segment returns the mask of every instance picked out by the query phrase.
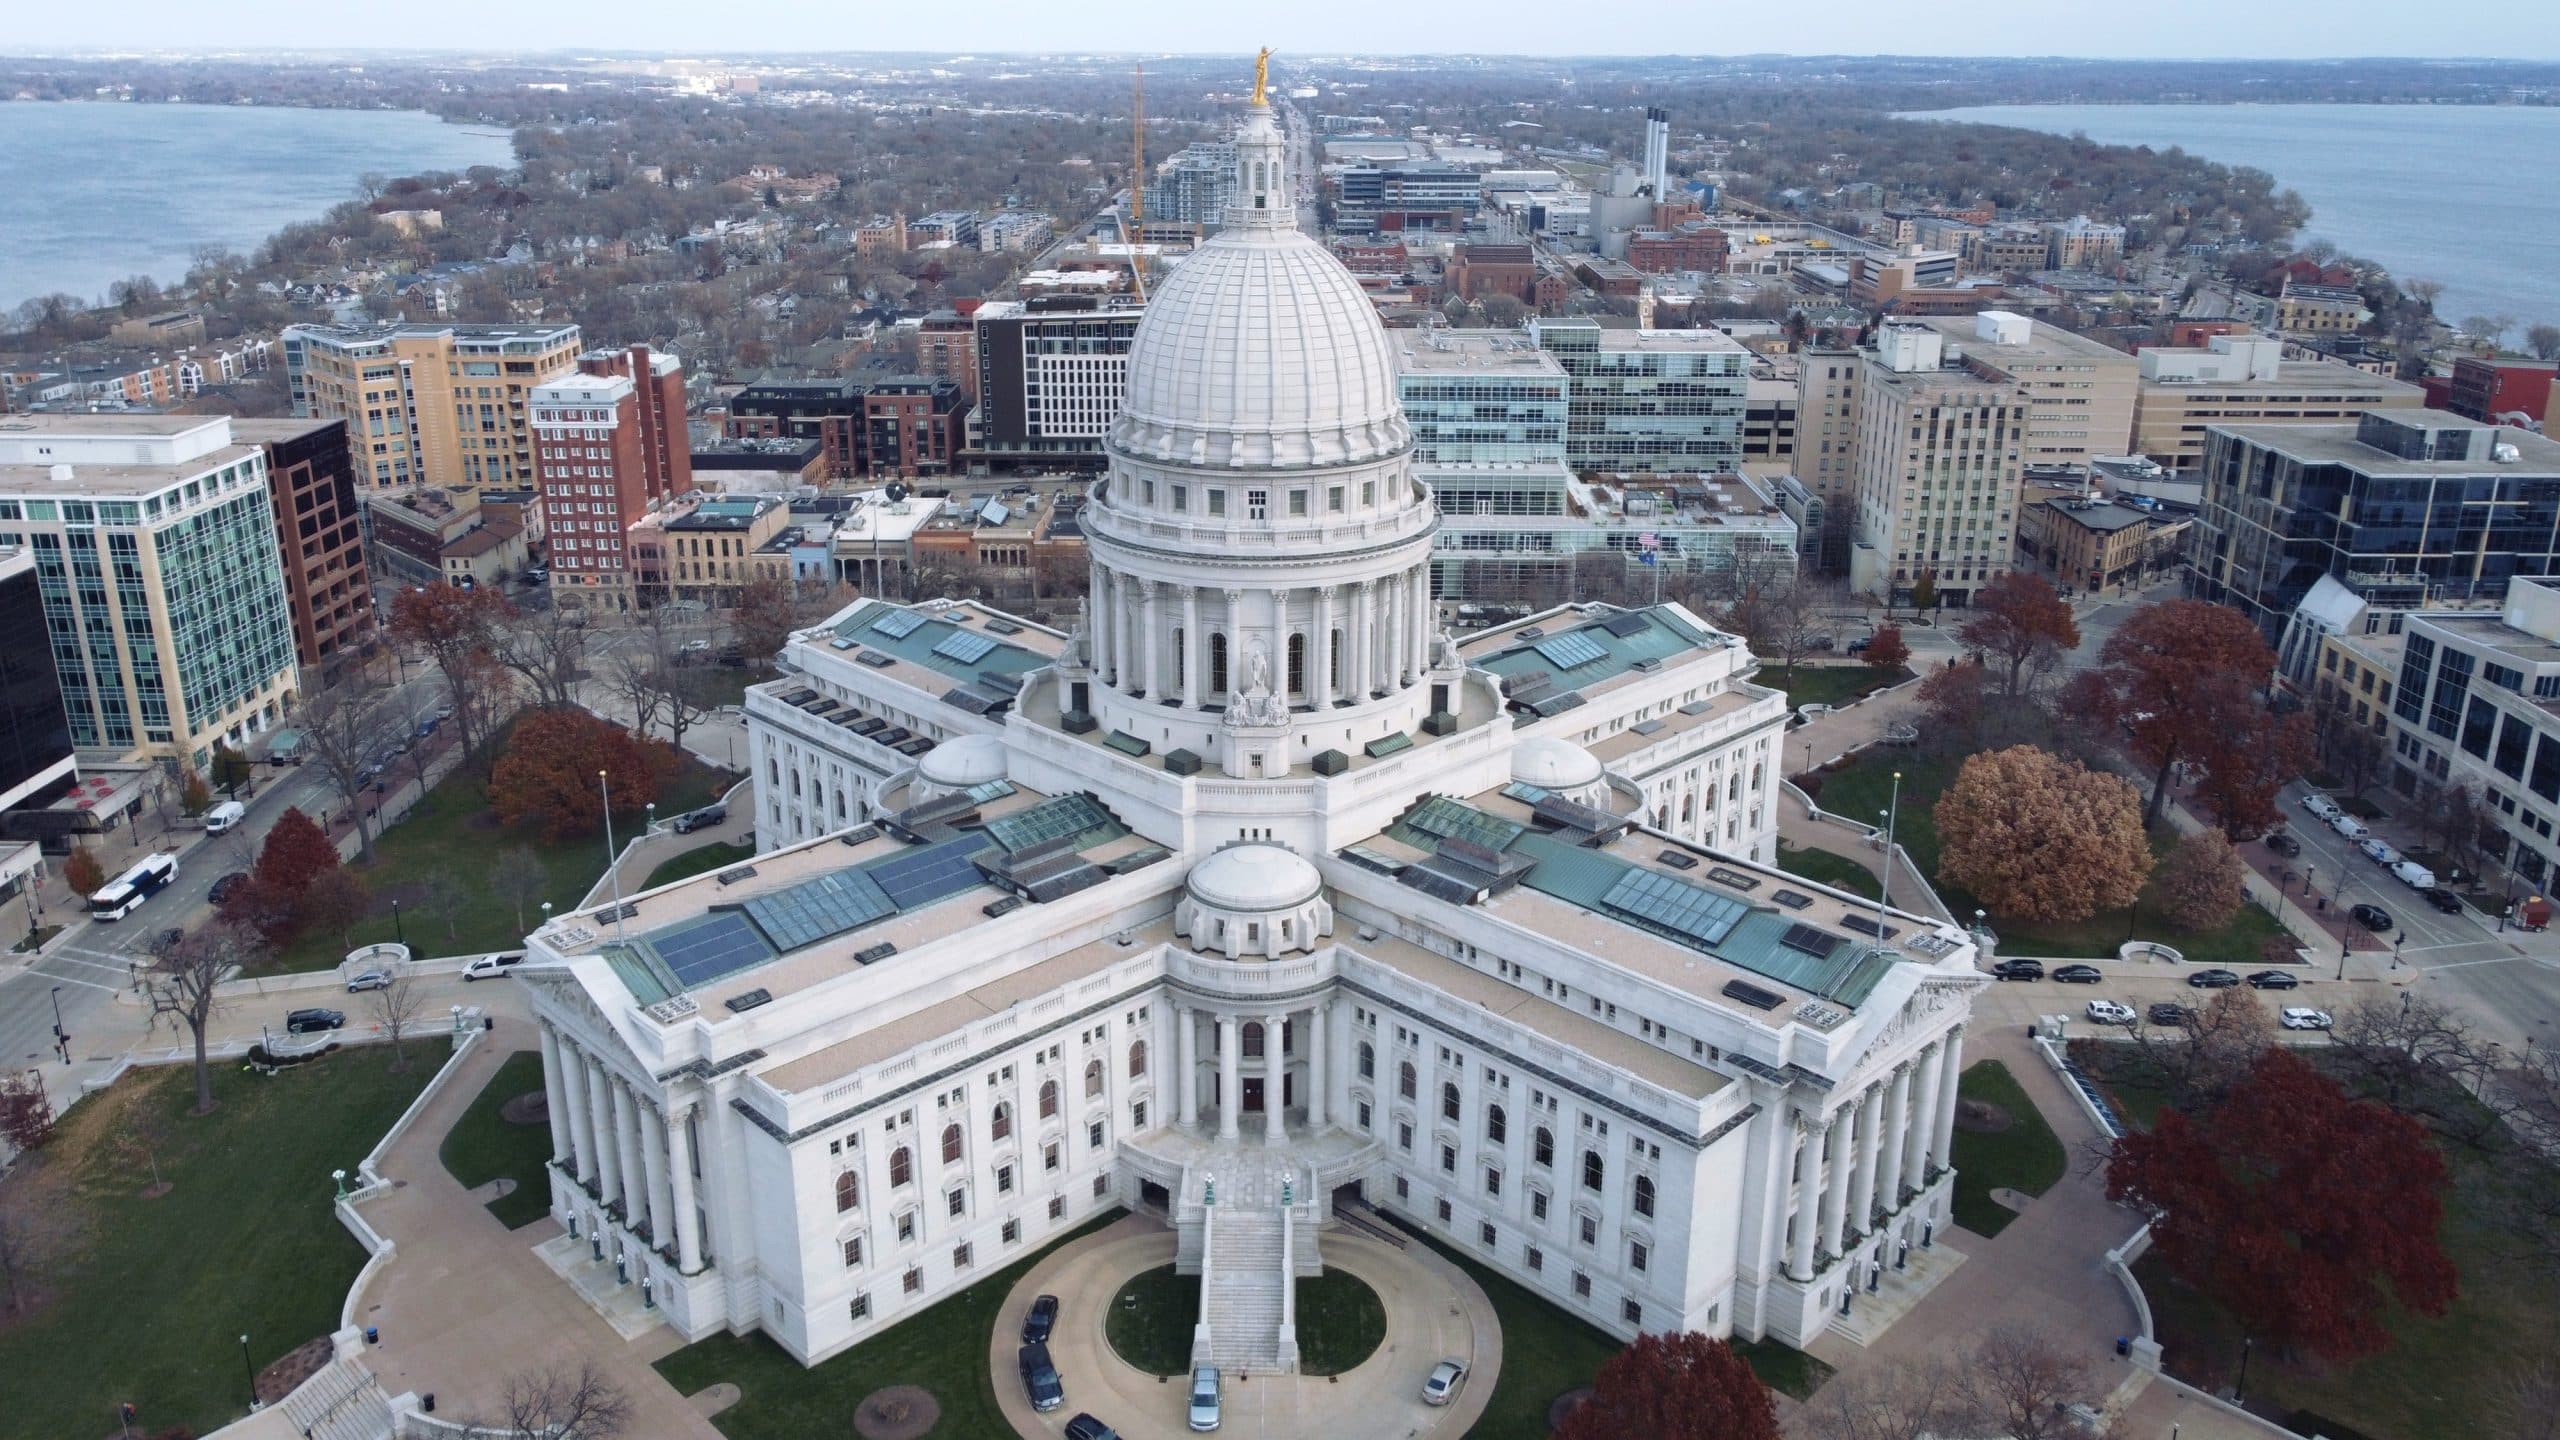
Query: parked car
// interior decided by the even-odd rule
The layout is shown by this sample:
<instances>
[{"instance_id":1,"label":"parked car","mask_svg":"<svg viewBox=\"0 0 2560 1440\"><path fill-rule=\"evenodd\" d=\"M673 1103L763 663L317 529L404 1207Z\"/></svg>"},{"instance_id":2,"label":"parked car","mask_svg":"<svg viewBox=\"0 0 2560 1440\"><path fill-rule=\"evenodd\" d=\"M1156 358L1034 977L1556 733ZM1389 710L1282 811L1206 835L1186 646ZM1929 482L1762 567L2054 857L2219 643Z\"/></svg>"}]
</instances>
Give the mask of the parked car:
<instances>
[{"instance_id":1,"label":"parked car","mask_svg":"<svg viewBox=\"0 0 2560 1440\"><path fill-rule=\"evenodd\" d=\"M2394 847L2377 837L2369 837L2359 841L2357 845L2358 850L2376 863L2387 867L2397 864L2403 857Z\"/></svg>"},{"instance_id":2,"label":"parked car","mask_svg":"<svg viewBox=\"0 0 2560 1440\"><path fill-rule=\"evenodd\" d=\"M1210 1432L1219 1429L1222 1423L1222 1407L1219 1370L1212 1366L1203 1366L1193 1369L1187 1420L1189 1430L1196 1432Z\"/></svg>"},{"instance_id":3,"label":"parked car","mask_svg":"<svg viewBox=\"0 0 2560 1440\"><path fill-rule=\"evenodd\" d=\"M1466 1365L1455 1359L1444 1359L1435 1366L1425 1380L1422 1393L1427 1404L1436 1406L1447 1405L1453 1400L1467 1373Z\"/></svg>"},{"instance_id":4,"label":"parked car","mask_svg":"<svg viewBox=\"0 0 2560 1440\"><path fill-rule=\"evenodd\" d=\"M167 927L157 932L148 943L147 949L152 956L164 958L172 954L185 939L185 931L179 927Z\"/></svg>"},{"instance_id":5,"label":"parked car","mask_svg":"<svg viewBox=\"0 0 2560 1440\"><path fill-rule=\"evenodd\" d=\"M505 978L524 960L524 952L507 952L483 956L470 962L461 976L466 983L485 978Z\"/></svg>"},{"instance_id":6,"label":"parked car","mask_svg":"<svg viewBox=\"0 0 2560 1440\"><path fill-rule=\"evenodd\" d=\"M2280 1023L2284 1029L2329 1031L2333 1025L2332 1017L2325 1011L2306 1007L2287 1007L2280 1011Z\"/></svg>"},{"instance_id":7,"label":"parked car","mask_svg":"<svg viewBox=\"0 0 2560 1440\"><path fill-rule=\"evenodd\" d=\"M2450 889L2438 885L2421 891L2422 898L2434 909L2444 914L2459 914L2464 908L2462 899Z\"/></svg>"},{"instance_id":8,"label":"parked car","mask_svg":"<svg viewBox=\"0 0 2560 1440\"><path fill-rule=\"evenodd\" d=\"M1873 645L1873 636L1859 636L1850 640L1847 647L1847 652L1851 654L1859 654L1865 652Z\"/></svg>"},{"instance_id":9,"label":"parked car","mask_svg":"<svg viewBox=\"0 0 2560 1440\"><path fill-rule=\"evenodd\" d=\"M2286 831L2279 830L2268 833L2262 841L2270 851L2278 855L2290 858L2299 856L2302 849L2301 842Z\"/></svg>"},{"instance_id":10,"label":"parked car","mask_svg":"<svg viewBox=\"0 0 2560 1440\"><path fill-rule=\"evenodd\" d=\"M213 881L207 892L208 902L218 905L223 903L251 879L248 872L235 871L224 874Z\"/></svg>"},{"instance_id":11,"label":"parked car","mask_svg":"<svg viewBox=\"0 0 2560 1440\"><path fill-rule=\"evenodd\" d=\"M2250 986L2263 990L2287 990L2300 987L2300 978L2292 972L2278 969L2269 969L2251 973L2247 978Z\"/></svg>"},{"instance_id":12,"label":"parked car","mask_svg":"<svg viewBox=\"0 0 2560 1440\"><path fill-rule=\"evenodd\" d=\"M2176 1002L2162 1001L2150 1004L2146 1010L2146 1021L2153 1026L2182 1026L2194 1021L2197 1012L2187 1006Z\"/></svg>"},{"instance_id":13,"label":"parked car","mask_svg":"<svg viewBox=\"0 0 2560 1440\"><path fill-rule=\"evenodd\" d=\"M715 803L680 815L671 823L675 833L689 833L724 823L728 816L725 804Z\"/></svg>"},{"instance_id":14,"label":"parked car","mask_svg":"<svg viewBox=\"0 0 2560 1440\"><path fill-rule=\"evenodd\" d=\"M225 833L239 825L246 817L246 806L238 800L228 800L215 805L204 813L204 827L207 835L216 835Z\"/></svg>"},{"instance_id":15,"label":"parked car","mask_svg":"<svg viewBox=\"0 0 2560 1440\"><path fill-rule=\"evenodd\" d=\"M2004 981L2034 981L2046 978L2046 969L2041 961L2028 958L2014 958L1997 962L1991 972L1996 979Z\"/></svg>"},{"instance_id":16,"label":"parked car","mask_svg":"<svg viewBox=\"0 0 2560 1440\"><path fill-rule=\"evenodd\" d=\"M2051 978L2058 983L2075 984L2090 984L2099 983L2103 977L2098 967L2082 964L2061 966L2051 972Z\"/></svg>"},{"instance_id":17,"label":"parked car","mask_svg":"<svg viewBox=\"0 0 2560 1440\"><path fill-rule=\"evenodd\" d=\"M2094 1024L2131 1026L2135 1021L2136 1014L2131 1007L2112 1000L2097 999L2088 1002L2085 1010L2086 1018Z\"/></svg>"},{"instance_id":18,"label":"parked car","mask_svg":"<svg viewBox=\"0 0 2560 1440\"><path fill-rule=\"evenodd\" d=\"M2332 829L2341 836L2350 840L2362 840L2370 833L2368 827L2354 817L2340 813L2329 820Z\"/></svg>"},{"instance_id":19,"label":"parked car","mask_svg":"<svg viewBox=\"0 0 2560 1440\"><path fill-rule=\"evenodd\" d=\"M2187 983L2190 987L2204 989L2229 988L2241 984L2241 978L2236 972L2221 968L2211 968L2191 973L2187 978Z\"/></svg>"},{"instance_id":20,"label":"parked car","mask_svg":"<svg viewBox=\"0 0 2560 1440\"><path fill-rule=\"evenodd\" d=\"M1043 1294L1036 1297L1025 1316L1021 1332L1021 1344L1044 1344L1051 1334L1059 1308L1059 1300L1055 1295Z\"/></svg>"},{"instance_id":21,"label":"parked car","mask_svg":"<svg viewBox=\"0 0 2560 1440\"><path fill-rule=\"evenodd\" d=\"M2350 916L2356 923L2369 931L2378 933L2392 930L2394 926L2392 916L2383 907L2368 903L2352 906Z\"/></svg>"},{"instance_id":22,"label":"parked car","mask_svg":"<svg viewBox=\"0 0 2560 1440\"><path fill-rule=\"evenodd\" d=\"M1117 1434L1112 1428L1089 1413L1080 1412L1067 1422L1064 1430L1065 1440L1118 1440Z\"/></svg>"},{"instance_id":23,"label":"parked car","mask_svg":"<svg viewBox=\"0 0 2560 1440\"><path fill-rule=\"evenodd\" d=\"M1055 1368L1045 1344L1026 1344L1018 1350L1018 1369L1028 1397L1035 1410L1044 1413L1061 1408L1064 1402L1062 1379Z\"/></svg>"},{"instance_id":24,"label":"parked car","mask_svg":"<svg viewBox=\"0 0 2560 1440\"><path fill-rule=\"evenodd\" d=\"M2334 801L2324 794L2314 791L2305 795L2300 803L2307 812L2324 821L2332 821L2342 813Z\"/></svg>"},{"instance_id":25,"label":"parked car","mask_svg":"<svg viewBox=\"0 0 2560 1440\"><path fill-rule=\"evenodd\" d=\"M286 1028L289 1034L319 1033L343 1028L346 1019L341 1011L314 1007L292 1010L286 1018Z\"/></svg>"},{"instance_id":26,"label":"parked car","mask_svg":"<svg viewBox=\"0 0 2560 1440\"><path fill-rule=\"evenodd\" d=\"M2394 877L2422 892L2437 888L2437 878L2429 868L2413 860L2403 858L2388 866Z\"/></svg>"},{"instance_id":27,"label":"parked car","mask_svg":"<svg viewBox=\"0 0 2560 1440\"><path fill-rule=\"evenodd\" d=\"M387 989L392 979L388 972L380 969L369 969L348 977L345 988L348 994Z\"/></svg>"}]
</instances>

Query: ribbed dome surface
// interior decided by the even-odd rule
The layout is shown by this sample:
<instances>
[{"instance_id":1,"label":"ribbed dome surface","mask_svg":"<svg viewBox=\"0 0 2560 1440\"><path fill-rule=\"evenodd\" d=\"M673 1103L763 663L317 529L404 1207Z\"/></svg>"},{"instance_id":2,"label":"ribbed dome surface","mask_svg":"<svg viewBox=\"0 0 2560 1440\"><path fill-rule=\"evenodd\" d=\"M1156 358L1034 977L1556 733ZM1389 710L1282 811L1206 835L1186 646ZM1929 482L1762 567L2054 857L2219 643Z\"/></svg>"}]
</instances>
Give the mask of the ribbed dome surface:
<instances>
[{"instance_id":1,"label":"ribbed dome surface","mask_svg":"<svg viewBox=\"0 0 2560 1440\"><path fill-rule=\"evenodd\" d=\"M1339 261L1314 240L1293 229L1231 229L1215 237L1183 263L1151 298L1131 345L1121 412L1111 431L1112 449L1127 457L1183 466L1260 467L1353 464L1388 458L1408 448L1409 432L1400 409L1390 346L1370 300Z\"/></svg>"}]
</instances>

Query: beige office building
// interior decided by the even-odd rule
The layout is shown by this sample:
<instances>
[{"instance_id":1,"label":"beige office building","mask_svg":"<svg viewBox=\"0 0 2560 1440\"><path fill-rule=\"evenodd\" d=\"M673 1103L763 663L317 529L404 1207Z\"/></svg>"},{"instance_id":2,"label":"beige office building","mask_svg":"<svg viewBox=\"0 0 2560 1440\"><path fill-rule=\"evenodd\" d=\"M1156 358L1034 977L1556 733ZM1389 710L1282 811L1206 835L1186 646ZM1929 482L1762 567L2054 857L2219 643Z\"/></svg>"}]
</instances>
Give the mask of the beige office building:
<instances>
[{"instance_id":1,"label":"beige office building","mask_svg":"<svg viewBox=\"0 0 2560 1440\"><path fill-rule=\"evenodd\" d=\"M2058 327L2010 312L1990 311L1968 316L1918 317L1907 323L1929 326L1941 336L1946 363L1965 366L1986 379L2015 381L2030 408L2021 453L2026 466L2084 469L2094 456L2120 454L2131 436L2139 367L2135 356Z\"/></svg>"},{"instance_id":2,"label":"beige office building","mask_svg":"<svg viewBox=\"0 0 2560 1440\"><path fill-rule=\"evenodd\" d=\"M1963 607L1986 581L2012 568L2026 443L2033 428L2033 409L2021 383L1956 353L1939 326L1926 321L1896 321L1880 328L1874 349L1863 354L1855 445L1855 540L1849 557L1852 589L1906 604L1922 573L1933 575L1940 605Z\"/></svg>"},{"instance_id":3,"label":"beige office building","mask_svg":"<svg viewBox=\"0 0 2560 1440\"><path fill-rule=\"evenodd\" d=\"M460 489L533 487L538 483L526 403L533 387L576 367L582 337L576 325L473 325L402 323L367 327L295 325L283 337L289 383L297 415L345 418L349 423L361 493L394 493L421 486Z\"/></svg>"},{"instance_id":4,"label":"beige office building","mask_svg":"<svg viewBox=\"0 0 2560 1440\"><path fill-rule=\"evenodd\" d=\"M2364 411L2379 408L2418 408L2424 401L2422 388L2366 372L2343 362L2321 359L2285 360L2280 339L2245 335L2212 336L2206 348L2151 348L2140 353L2132 450L2173 472L2192 476L2202 464L2208 428L2219 424L2350 423Z\"/></svg>"}]
</instances>

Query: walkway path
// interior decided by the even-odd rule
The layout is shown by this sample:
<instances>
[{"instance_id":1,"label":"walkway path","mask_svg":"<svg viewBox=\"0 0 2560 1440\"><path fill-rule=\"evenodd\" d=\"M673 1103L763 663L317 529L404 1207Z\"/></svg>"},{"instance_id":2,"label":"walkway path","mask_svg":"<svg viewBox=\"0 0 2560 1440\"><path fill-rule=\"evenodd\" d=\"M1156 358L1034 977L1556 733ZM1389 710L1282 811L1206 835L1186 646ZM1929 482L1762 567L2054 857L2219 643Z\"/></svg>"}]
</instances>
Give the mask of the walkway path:
<instances>
[{"instance_id":1,"label":"walkway path","mask_svg":"<svg viewBox=\"0 0 2560 1440\"><path fill-rule=\"evenodd\" d=\"M1386 1340L1368 1361L1341 1376L1225 1375L1222 1435L1248 1440L1296 1440L1330 1436L1376 1440L1463 1436L1480 1417L1502 1366L1502 1338L1490 1301L1462 1272L1418 1242L1402 1249L1339 1228L1323 1234L1324 1261L1369 1283L1386 1307ZM1024 1276L1007 1299L990 1342L990 1362L1004 1414L1019 1435L1037 1440L1059 1434L1074 1413L1091 1412L1129 1440L1177 1440L1186 1435L1186 1384L1145 1374L1121 1361L1104 1336L1106 1308L1128 1278L1174 1261L1175 1235L1156 1218L1134 1215L1050 1254ZM1060 1296L1061 1308L1049 1345L1068 1397L1064 1407L1045 1416L1032 1411L1014 1375L1019 1325L1035 1295ZM1423 1380L1439 1359L1466 1360L1470 1374L1454 1405L1429 1407L1419 1398Z\"/></svg>"}]
</instances>

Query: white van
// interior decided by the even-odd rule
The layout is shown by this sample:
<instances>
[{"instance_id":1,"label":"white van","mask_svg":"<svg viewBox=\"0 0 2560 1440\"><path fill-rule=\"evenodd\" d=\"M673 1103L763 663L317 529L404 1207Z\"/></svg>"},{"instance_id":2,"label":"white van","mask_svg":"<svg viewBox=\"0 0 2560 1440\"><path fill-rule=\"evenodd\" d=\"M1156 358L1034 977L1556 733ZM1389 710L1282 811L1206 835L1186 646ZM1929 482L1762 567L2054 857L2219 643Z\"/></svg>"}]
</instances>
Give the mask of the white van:
<instances>
[{"instance_id":1,"label":"white van","mask_svg":"<svg viewBox=\"0 0 2560 1440\"><path fill-rule=\"evenodd\" d=\"M2342 813L2331 818L2329 822L2332 828L2341 836L2352 841L2364 839L2370 832L2362 822L2353 817Z\"/></svg>"},{"instance_id":2,"label":"white van","mask_svg":"<svg viewBox=\"0 0 2560 1440\"><path fill-rule=\"evenodd\" d=\"M2405 884L2422 891L2435 888L2438 880L2427 867L2414 861L2403 859L2389 866L2390 872Z\"/></svg>"},{"instance_id":3,"label":"white van","mask_svg":"<svg viewBox=\"0 0 2560 1440\"><path fill-rule=\"evenodd\" d=\"M246 811L245 805L238 801L225 801L207 810L204 819L204 828L208 835L222 834L237 826L245 819Z\"/></svg>"}]
</instances>

